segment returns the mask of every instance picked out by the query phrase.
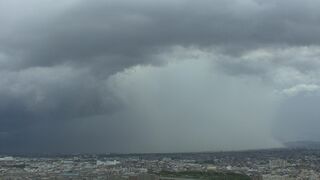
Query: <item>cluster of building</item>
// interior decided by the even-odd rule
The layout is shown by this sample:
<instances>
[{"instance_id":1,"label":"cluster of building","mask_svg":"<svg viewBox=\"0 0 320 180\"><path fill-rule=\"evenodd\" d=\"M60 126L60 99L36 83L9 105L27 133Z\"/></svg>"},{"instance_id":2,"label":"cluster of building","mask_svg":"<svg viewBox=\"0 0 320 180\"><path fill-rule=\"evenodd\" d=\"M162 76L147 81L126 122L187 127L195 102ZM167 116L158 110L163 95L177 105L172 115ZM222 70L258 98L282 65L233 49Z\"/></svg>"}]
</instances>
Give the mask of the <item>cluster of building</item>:
<instances>
[{"instance_id":1,"label":"cluster of building","mask_svg":"<svg viewBox=\"0 0 320 180\"><path fill-rule=\"evenodd\" d=\"M233 172L246 175L255 180L316 180L320 179L320 150L306 150L278 149L276 150L246 151L240 152L193 153L171 154L130 154L126 155L122 154L76 155L35 156L0 156L0 179L97 179L142 180L175 179L161 176L161 172L211 171L222 172Z\"/></svg>"}]
</instances>

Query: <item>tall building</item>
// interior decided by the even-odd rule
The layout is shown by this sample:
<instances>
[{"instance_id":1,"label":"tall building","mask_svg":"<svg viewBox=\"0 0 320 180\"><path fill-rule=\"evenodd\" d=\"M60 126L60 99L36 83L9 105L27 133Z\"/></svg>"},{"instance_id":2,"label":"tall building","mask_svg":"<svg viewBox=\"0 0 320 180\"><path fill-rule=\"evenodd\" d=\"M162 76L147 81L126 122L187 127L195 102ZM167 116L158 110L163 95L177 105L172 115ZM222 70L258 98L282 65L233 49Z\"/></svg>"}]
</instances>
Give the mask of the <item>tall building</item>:
<instances>
[{"instance_id":1,"label":"tall building","mask_svg":"<svg viewBox=\"0 0 320 180\"><path fill-rule=\"evenodd\" d=\"M274 159L276 160L271 160L269 161L269 165L271 169L280 168L285 168L287 166L287 162L285 160L279 159Z\"/></svg>"}]
</instances>

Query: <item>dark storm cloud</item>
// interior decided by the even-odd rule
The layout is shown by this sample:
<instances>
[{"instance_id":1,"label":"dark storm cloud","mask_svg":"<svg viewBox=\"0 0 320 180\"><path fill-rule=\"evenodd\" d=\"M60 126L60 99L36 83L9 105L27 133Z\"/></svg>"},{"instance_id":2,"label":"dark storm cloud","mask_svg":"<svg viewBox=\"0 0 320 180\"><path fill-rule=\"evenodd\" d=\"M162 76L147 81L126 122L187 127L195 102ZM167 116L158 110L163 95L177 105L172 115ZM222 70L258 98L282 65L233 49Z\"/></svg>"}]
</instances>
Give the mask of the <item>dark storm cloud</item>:
<instances>
[{"instance_id":1,"label":"dark storm cloud","mask_svg":"<svg viewBox=\"0 0 320 180\"><path fill-rule=\"evenodd\" d=\"M100 96L106 91L106 84L100 84L87 72L83 72L79 70L74 70L70 68L56 67L54 69L44 68L37 68L27 69L19 72L1 73L3 81L0 81L2 98L4 98L1 102L1 106L4 111L10 114L10 110L14 112L15 103L20 105L15 106L25 114L19 114L12 113L13 116L20 116L25 119L30 119L34 113L42 117L56 119L63 117L73 118L73 116L80 116L80 117L92 114L98 114L106 110L104 107L108 105L103 102L107 99Z\"/></svg>"},{"instance_id":2,"label":"dark storm cloud","mask_svg":"<svg viewBox=\"0 0 320 180\"><path fill-rule=\"evenodd\" d=\"M211 54L218 53L222 56L211 57L223 71L235 76L242 74L253 76L272 76L276 75L280 77L288 71L285 67L289 67L295 70L307 72L316 66L314 61L302 68L303 62L298 59L294 65L286 57L272 57L267 61L251 62L256 56L250 56L251 51L267 48L271 54L278 48L309 46L318 46L320 42L320 24L320 13L317 8L320 3L312 0L301 1L295 0L278 1L246 0L205 0L201 1L181 0L148 1L144 0L132 1L121 0L63 1L41 1L33 0L26 2L0 0L0 82L0 141L0 150L14 150L18 148L31 150L46 148L47 140L51 139L54 146L63 148L68 146L71 152L72 146L67 144L78 138L86 138L87 145L81 145L80 140L73 146L89 150L87 146L94 147L92 139L101 139L97 142L104 141L102 137L106 137L105 144L112 144L112 135L117 134L119 139L127 143L126 138L135 133L121 129L129 123L118 119L130 119L129 114L115 115L122 103L113 93L118 91L110 88L109 76L134 66L169 62L163 58L163 54L170 53L175 46L199 50ZM96 142L97 149L110 149L119 150L126 147L122 144L117 144L118 148L102 147ZM64 134L66 138L64 142L59 141ZM299 73L298 80L306 78ZM292 82L284 78L281 82ZM113 122L106 125L104 121ZM85 130L86 125L92 127ZM100 130L98 126L107 128ZM201 55L195 59L202 59ZM249 53L249 59L245 54ZM125 134L122 138L121 133Z\"/></svg>"},{"instance_id":3,"label":"dark storm cloud","mask_svg":"<svg viewBox=\"0 0 320 180\"><path fill-rule=\"evenodd\" d=\"M198 2L177 0L173 1L137 1L133 2L125 1L103 1L95 0L90 2L80 1L58 13L53 15L42 12L25 18L21 24L16 26L8 36L1 36L1 46L4 51L15 56L22 56L24 60L20 62L23 66L50 66L66 62L103 65L114 72L133 65L150 61L149 55L169 46L177 45L216 46L224 46L237 49L241 51L250 48L275 44L282 45L302 45L319 44L320 40L317 35L320 30L319 24L320 14L316 8L318 3L312 0L304 1L267 1L269 2L249 0L242 1L232 0L223 1L219 0L213 1L206 0Z\"/></svg>"},{"instance_id":4,"label":"dark storm cloud","mask_svg":"<svg viewBox=\"0 0 320 180\"><path fill-rule=\"evenodd\" d=\"M17 72L1 73L2 77L0 83L1 87L0 92L0 117L1 121L0 132L5 135L5 139L0 142L1 151L8 150L12 151L25 150L37 150L42 143L47 145L53 139L55 140L53 146L57 145L58 139L54 138L58 134L63 134L64 128L66 121L74 122L75 127L78 125L75 119L83 118L105 114L112 114L119 107L119 103L113 98L112 94L108 94L107 85L103 82L94 77L88 72L62 67L57 67L53 68L32 68Z\"/></svg>"}]
</instances>

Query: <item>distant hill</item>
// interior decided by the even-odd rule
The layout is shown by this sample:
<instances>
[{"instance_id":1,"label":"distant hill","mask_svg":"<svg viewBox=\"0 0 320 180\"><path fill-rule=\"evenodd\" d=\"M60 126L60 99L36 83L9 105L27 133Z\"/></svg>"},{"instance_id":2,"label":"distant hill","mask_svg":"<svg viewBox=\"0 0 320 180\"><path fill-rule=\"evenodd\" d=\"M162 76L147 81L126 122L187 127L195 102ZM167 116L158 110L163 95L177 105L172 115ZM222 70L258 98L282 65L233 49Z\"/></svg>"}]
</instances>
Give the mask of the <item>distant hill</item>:
<instances>
[{"instance_id":1,"label":"distant hill","mask_svg":"<svg viewBox=\"0 0 320 180\"><path fill-rule=\"evenodd\" d=\"M320 142L316 141L294 141L292 142L287 142L283 144L288 148L299 149L320 149Z\"/></svg>"}]
</instances>

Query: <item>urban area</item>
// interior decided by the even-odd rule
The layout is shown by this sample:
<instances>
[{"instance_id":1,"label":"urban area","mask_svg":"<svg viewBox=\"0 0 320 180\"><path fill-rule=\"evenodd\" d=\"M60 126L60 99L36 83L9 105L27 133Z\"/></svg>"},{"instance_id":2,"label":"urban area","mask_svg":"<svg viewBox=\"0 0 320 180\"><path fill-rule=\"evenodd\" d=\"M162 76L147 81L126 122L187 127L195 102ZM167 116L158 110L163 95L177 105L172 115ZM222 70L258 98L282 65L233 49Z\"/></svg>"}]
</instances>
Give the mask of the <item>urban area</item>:
<instances>
[{"instance_id":1,"label":"urban area","mask_svg":"<svg viewBox=\"0 0 320 180\"><path fill-rule=\"evenodd\" d=\"M68 155L62 154L23 154L6 154L0 155L0 180L36 179L94 179L127 180L158 180L209 179L240 180L244 179L263 180L316 180L320 179L320 150L316 149L292 149L285 148L281 149L261 150L224 152L183 153L159 154L75 154Z\"/></svg>"}]
</instances>

